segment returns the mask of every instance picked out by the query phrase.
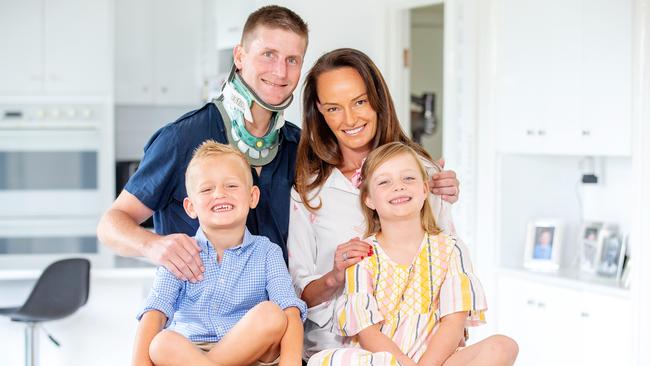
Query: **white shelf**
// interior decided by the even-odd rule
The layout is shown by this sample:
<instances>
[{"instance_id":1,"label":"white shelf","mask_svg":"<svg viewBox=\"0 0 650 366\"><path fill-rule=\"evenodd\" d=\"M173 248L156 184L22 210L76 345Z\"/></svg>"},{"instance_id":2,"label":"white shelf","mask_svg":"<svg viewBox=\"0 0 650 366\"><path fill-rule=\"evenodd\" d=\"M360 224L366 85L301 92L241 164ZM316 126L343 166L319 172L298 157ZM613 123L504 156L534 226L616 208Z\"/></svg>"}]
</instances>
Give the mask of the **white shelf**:
<instances>
[{"instance_id":1,"label":"white shelf","mask_svg":"<svg viewBox=\"0 0 650 366\"><path fill-rule=\"evenodd\" d=\"M502 268L499 270L499 274L507 275L524 279L529 281L576 290L590 292L627 299L631 299L631 294L629 289L622 287L617 279L599 276L595 274L587 274L574 269L561 269L556 272L541 272L529 270L521 267L517 268Z\"/></svg>"}]
</instances>

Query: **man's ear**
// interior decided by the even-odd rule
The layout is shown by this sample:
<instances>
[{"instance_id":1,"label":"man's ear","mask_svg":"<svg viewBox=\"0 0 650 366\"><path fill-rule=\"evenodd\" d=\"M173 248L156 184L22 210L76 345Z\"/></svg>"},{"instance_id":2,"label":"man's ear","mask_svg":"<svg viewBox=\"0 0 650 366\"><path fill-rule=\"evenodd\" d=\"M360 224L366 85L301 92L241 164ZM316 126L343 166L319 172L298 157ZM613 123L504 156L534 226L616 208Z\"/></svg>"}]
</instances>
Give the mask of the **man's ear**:
<instances>
[{"instance_id":1,"label":"man's ear","mask_svg":"<svg viewBox=\"0 0 650 366\"><path fill-rule=\"evenodd\" d=\"M258 202L259 202L260 192L258 187L254 185L254 186L251 187L251 195L249 205L250 208L253 209L257 206Z\"/></svg>"},{"instance_id":2,"label":"man's ear","mask_svg":"<svg viewBox=\"0 0 650 366\"><path fill-rule=\"evenodd\" d=\"M241 70L243 63L243 59L245 56L245 52L244 48L240 43L233 48L233 59L237 70Z\"/></svg>"},{"instance_id":3,"label":"man's ear","mask_svg":"<svg viewBox=\"0 0 650 366\"><path fill-rule=\"evenodd\" d=\"M183 201L183 206L185 210L185 211L192 219L196 219L198 215L197 215L192 202L187 196Z\"/></svg>"}]
</instances>

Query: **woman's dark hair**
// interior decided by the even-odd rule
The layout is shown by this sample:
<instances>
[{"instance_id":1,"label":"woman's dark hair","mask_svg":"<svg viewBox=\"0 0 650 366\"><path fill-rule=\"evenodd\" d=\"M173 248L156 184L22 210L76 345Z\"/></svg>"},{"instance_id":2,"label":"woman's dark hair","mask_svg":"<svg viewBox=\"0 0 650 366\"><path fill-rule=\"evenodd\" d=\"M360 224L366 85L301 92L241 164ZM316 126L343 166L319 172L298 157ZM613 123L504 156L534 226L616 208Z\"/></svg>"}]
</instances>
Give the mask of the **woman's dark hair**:
<instances>
[{"instance_id":1,"label":"woman's dark hair","mask_svg":"<svg viewBox=\"0 0 650 366\"><path fill-rule=\"evenodd\" d=\"M327 53L320 57L306 75L303 91L303 116L301 137L298 150L296 173L294 186L304 204L311 210L318 210L322 204L313 205L309 202L313 197L308 197L309 193L322 186L331 173L334 167L340 166L343 162L343 158L335 136L328 126L323 116L319 111L317 105L319 101L317 91L318 79L323 73L345 67L350 67L357 71L364 81L368 100L371 106L377 114L377 127L376 134L372 143L372 150L389 142L401 142L411 147L420 155L430 160L429 154L419 145L411 141L402 130L399 123L392 98L381 72L368 56L359 50L348 48L340 48Z\"/></svg>"}]
</instances>

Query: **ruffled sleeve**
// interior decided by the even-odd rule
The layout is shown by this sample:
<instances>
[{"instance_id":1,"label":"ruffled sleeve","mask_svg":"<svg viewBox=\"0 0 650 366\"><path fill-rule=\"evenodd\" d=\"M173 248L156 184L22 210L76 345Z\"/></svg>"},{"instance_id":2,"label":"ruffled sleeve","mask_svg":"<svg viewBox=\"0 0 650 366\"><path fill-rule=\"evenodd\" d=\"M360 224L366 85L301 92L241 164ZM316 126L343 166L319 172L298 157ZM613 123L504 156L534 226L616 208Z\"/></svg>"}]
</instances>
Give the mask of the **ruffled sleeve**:
<instances>
[{"instance_id":1,"label":"ruffled sleeve","mask_svg":"<svg viewBox=\"0 0 650 366\"><path fill-rule=\"evenodd\" d=\"M487 303L482 285L474 273L469 255L469 251L461 241L453 237L448 237L449 243L452 247L449 259L447 274L441 288L440 295L440 299L439 314L440 318L453 313L465 311L469 314L466 322L466 326L477 326L485 323L485 312L487 309Z\"/></svg>"},{"instance_id":2,"label":"ruffled sleeve","mask_svg":"<svg viewBox=\"0 0 650 366\"><path fill-rule=\"evenodd\" d=\"M372 275L367 265L369 258L353 266L349 267L346 271L345 287L342 295L337 299L334 311L334 320L331 331L342 336L352 336L357 334L367 327L381 322L385 319L379 310L377 301L373 295L373 288Z\"/></svg>"}]
</instances>

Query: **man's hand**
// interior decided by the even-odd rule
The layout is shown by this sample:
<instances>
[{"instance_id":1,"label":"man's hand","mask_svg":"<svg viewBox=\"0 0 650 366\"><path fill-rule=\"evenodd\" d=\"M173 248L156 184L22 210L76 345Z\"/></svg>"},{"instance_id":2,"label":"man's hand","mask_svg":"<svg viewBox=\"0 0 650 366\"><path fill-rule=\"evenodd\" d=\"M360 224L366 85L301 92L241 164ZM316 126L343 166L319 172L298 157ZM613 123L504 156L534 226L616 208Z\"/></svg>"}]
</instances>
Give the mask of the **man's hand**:
<instances>
[{"instance_id":1,"label":"man's hand","mask_svg":"<svg viewBox=\"0 0 650 366\"><path fill-rule=\"evenodd\" d=\"M430 189L432 194L440 195L443 200L453 204L458 200L459 194L459 182L454 171L450 170L442 170L441 172L433 174L430 183ZM441 159L436 162L444 169L445 159Z\"/></svg>"},{"instance_id":2,"label":"man's hand","mask_svg":"<svg viewBox=\"0 0 650 366\"><path fill-rule=\"evenodd\" d=\"M165 236L159 236L157 239L146 244L144 250L145 256L157 264L165 267L179 279L184 281L188 280L194 283L202 280L205 269L199 255L201 249L194 239L184 234L173 234Z\"/></svg>"}]
</instances>

